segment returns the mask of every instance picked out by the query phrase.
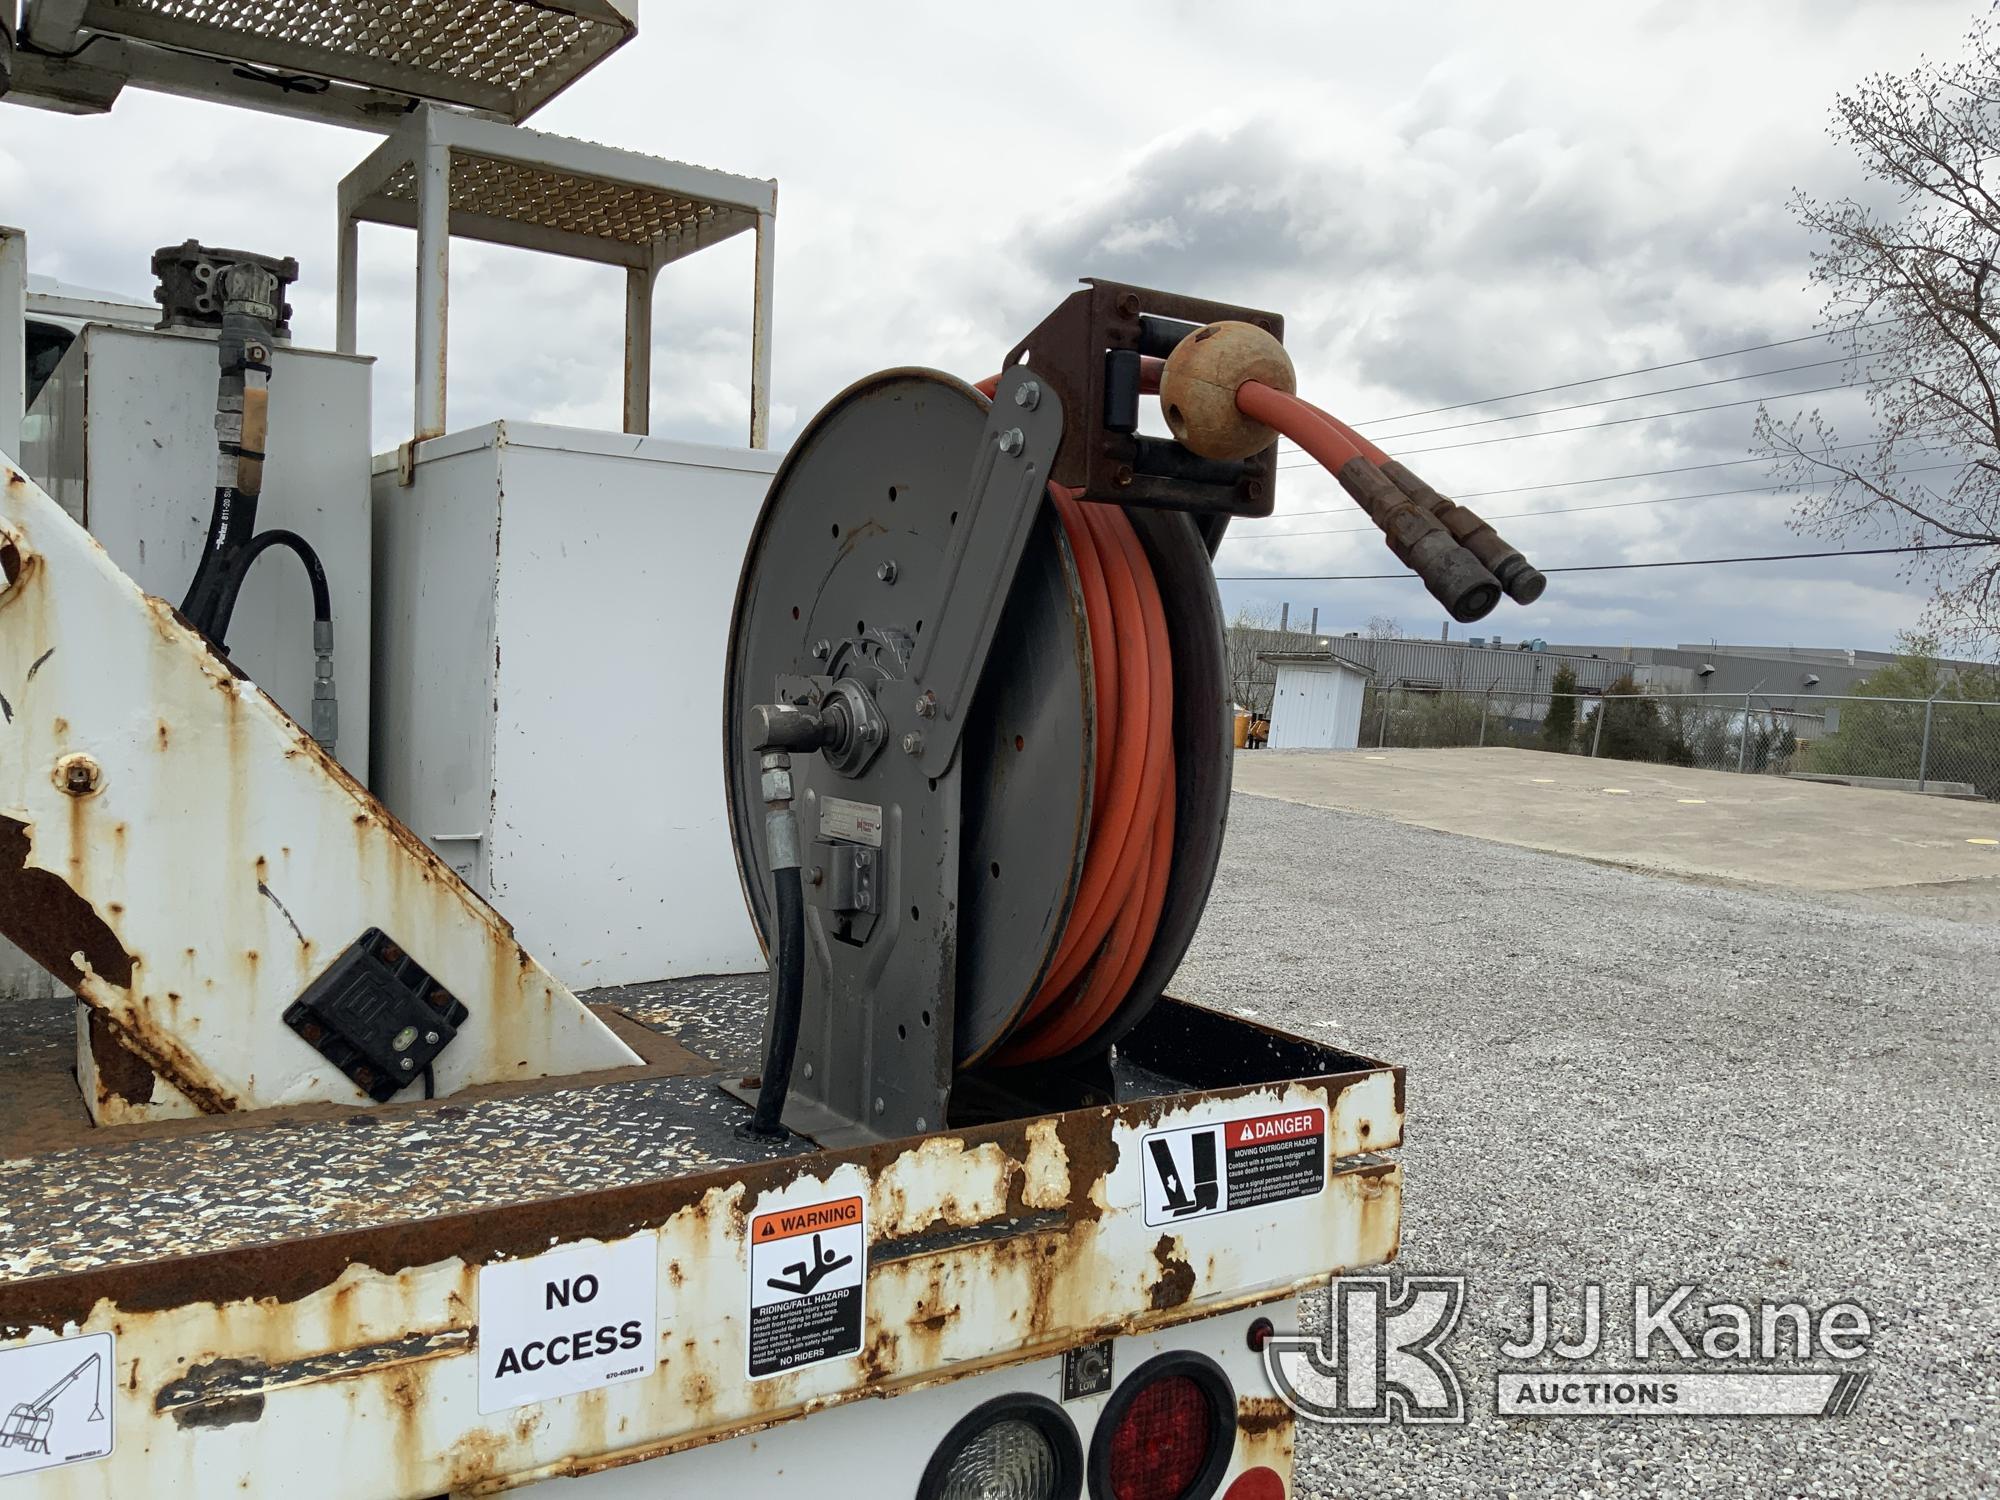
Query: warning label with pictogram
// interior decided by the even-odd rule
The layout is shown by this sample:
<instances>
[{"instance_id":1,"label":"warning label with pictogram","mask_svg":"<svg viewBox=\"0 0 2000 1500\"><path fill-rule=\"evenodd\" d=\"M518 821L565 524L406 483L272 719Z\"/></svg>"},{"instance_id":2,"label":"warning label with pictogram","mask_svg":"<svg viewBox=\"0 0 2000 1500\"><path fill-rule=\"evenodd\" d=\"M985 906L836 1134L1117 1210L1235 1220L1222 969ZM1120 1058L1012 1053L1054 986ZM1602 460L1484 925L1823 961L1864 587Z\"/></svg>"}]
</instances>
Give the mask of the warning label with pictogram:
<instances>
[{"instance_id":1,"label":"warning label with pictogram","mask_svg":"<svg viewBox=\"0 0 2000 1500\"><path fill-rule=\"evenodd\" d=\"M859 1353L862 1345L866 1259L865 1202L859 1195L754 1214L750 1225L748 1373L752 1380Z\"/></svg>"},{"instance_id":2,"label":"warning label with pictogram","mask_svg":"<svg viewBox=\"0 0 2000 1500\"><path fill-rule=\"evenodd\" d=\"M1326 1117L1323 1108L1309 1107L1151 1133L1142 1137L1141 1168L1144 1178L1144 1216L1147 1226L1159 1226L1294 1199L1316 1196L1326 1183Z\"/></svg>"}]
</instances>

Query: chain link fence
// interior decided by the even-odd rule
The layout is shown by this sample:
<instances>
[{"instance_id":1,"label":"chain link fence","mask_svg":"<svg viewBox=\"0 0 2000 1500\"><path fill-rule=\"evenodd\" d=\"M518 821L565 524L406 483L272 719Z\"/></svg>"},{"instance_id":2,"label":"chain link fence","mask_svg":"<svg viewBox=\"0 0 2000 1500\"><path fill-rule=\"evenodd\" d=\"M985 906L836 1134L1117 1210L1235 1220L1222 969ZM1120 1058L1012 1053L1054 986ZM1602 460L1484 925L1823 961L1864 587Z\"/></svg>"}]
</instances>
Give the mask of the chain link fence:
<instances>
[{"instance_id":1,"label":"chain link fence","mask_svg":"<svg viewBox=\"0 0 2000 1500\"><path fill-rule=\"evenodd\" d=\"M1504 746L1731 772L1823 778L2000 801L2000 702L1855 696L1776 700L1762 695L1592 694L1510 695L1504 688L1483 694L1403 687L1379 689L1371 682L1364 698L1359 743L1363 748Z\"/></svg>"}]
</instances>

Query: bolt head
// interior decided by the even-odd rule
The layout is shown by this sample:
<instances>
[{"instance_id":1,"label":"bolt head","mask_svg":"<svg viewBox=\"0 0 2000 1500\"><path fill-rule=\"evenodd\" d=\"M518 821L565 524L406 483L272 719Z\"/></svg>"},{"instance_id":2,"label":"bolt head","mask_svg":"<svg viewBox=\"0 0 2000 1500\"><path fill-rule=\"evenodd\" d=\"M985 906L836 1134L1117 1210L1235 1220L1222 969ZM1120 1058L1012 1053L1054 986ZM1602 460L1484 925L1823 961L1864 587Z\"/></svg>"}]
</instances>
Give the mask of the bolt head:
<instances>
[{"instance_id":1,"label":"bolt head","mask_svg":"<svg viewBox=\"0 0 2000 1500\"><path fill-rule=\"evenodd\" d=\"M438 1033L434 1031L426 1031L425 1036L426 1044L435 1045L439 1042L440 1038Z\"/></svg>"},{"instance_id":2,"label":"bolt head","mask_svg":"<svg viewBox=\"0 0 2000 1500\"><path fill-rule=\"evenodd\" d=\"M403 1071L413 1071L415 1066L414 1059L406 1056L400 1060L400 1066Z\"/></svg>"},{"instance_id":3,"label":"bolt head","mask_svg":"<svg viewBox=\"0 0 2000 1500\"><path fill-rule=\"evenodd\" d=\"M927 690L918 696L915 702L915 712L919 717L928 718L934 716L937 708L937 700L934 692Z\"/></svg>"},{"instance_id":4,"label":"bolt head","mask_svg":"<svg viewBox=\"0 0 2000 1500\"><path fill-rule=\"evenodd\" d=\"M924 736L914 731L905 734L901 741L901 746L904 752L911 755L920 753L924 745Z\"/></svg>"},{"instance_id":5,"label":"bolt head","mask_svg":"<svg viewBox=\"0 0 2000 1500\"><path fill-rule=\"evenodd\" d=\"M879 581L886 583L893 584L898 574L897 564L892 560L888 560L879 565L876 571L876 575Z\"/></svg>"},{"instance_id":6,"label":"bolt head","mask_svg":"<svg viewBox=\"0 0 2000 1500\"><path fill-rule=\"evenodd\" d=\"M1025 440L1022 430L1018 428L1010 428L998 435L997 444L1001 453L1011 455L1017 453L1023 448Z\"/></svg>"},{"instance_id":7,"label":"bolt head","mask_svg":"<svg viewBox=\"0 0 2000 1500\"><path fill-rule=\"evenodd\" d=\"M884 1098L878 1096L874 1102L874 1111L877 1116L884 1115L886 1108L886 1103Z\"/></svg>"},{"instance_id":8,"label":"bolt head","mask_svg":"<svg viewBox=\"0 0 2000 1500\"><path fill-rule=\"evenodd\" d=\"M812 654L814 658L824 660L830 655L831 649L830 642L824 638L815 642L812 648Z\"/></svg>"},{"instance_id":9,"label":"bolt head","mask_svg":"<svg viewBox=\"0 0 2000 1500\"><path fill-rule=\"evenodd\" d=\"M80 753L71 753L59 758L53 770L52 779L57 787L71 797L80 798L91 796L101 788L103 777L102 768L91 756Z\"/></svg>"},{"instance_id":10,"label":"bolt head","mask_svg":"<svg viewBox=\"0 0 2000 1500\"><path fill-rule=\"evenodd\" d=\"M1040 383L1029 379L1016 389L1014 398L1017 405L1025 409L1032 410L1038 406L1041 395Z\"/></svg>"}]
</instances>

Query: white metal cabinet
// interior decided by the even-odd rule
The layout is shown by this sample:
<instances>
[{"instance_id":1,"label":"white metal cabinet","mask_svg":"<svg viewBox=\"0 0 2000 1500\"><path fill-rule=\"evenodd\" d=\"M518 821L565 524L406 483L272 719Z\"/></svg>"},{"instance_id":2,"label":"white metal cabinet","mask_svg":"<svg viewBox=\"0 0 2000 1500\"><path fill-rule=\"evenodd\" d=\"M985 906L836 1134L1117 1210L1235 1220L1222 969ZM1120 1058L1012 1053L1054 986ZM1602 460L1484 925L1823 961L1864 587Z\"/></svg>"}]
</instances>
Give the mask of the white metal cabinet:
<instances>
[{"instance_id":1,"label":"white metal cabinet","mask_svg":"<svg viewBox=\"0 0 2000 1500\"><path fill-rule=\"evenodd\" d=\"M723 676L729 620L744 549L777 459L776 454L505 421L422 444L407 488L393 459L379 460L374 481L377 669L375 787L382 800L513 921L522 943L567 983L578 988L756 968L763 962L741 895L727 822L721 767Z\"/></svg>"}]
</instances>

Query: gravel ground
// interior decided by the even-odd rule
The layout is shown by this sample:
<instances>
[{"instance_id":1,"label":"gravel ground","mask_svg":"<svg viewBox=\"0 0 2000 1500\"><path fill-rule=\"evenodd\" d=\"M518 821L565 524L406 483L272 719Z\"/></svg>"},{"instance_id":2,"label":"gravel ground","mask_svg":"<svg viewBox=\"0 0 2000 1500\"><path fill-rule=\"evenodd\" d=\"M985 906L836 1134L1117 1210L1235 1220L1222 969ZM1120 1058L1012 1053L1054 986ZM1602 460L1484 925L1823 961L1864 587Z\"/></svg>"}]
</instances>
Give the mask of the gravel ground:
<instances>
[{"instance_id":1,"label":"gravel ground","mask_svg":"<svg viewBox=\"0 0 2000 1500\"><path fill-rule=\"evenodd\" d=\"M1301 1428L1297 1487L1303 1496L2000 1496L2000 1097L1995 999L2000 996L2000 929L1848 908L1812 898L1673 882L1371 818L1238 795L1215 894L1178 991L1407 1066L1409 1111L1402 1270L1469 1277L1468 1307L1452 1346L1473 1413L1465 1427ZM1842 1419L1499 1419L1493 1411L1498 1345L1524 1325L1529 1283L1548 1281L1571 1307L1585 1281L1604 1286L1608 1343L1626 1335L1631 1284L1697 1285L1693 1305L1718 1298L1861 1302L1876 1318L1870 1383L1856 1413Z\"/></svg>"}]
</instances>

